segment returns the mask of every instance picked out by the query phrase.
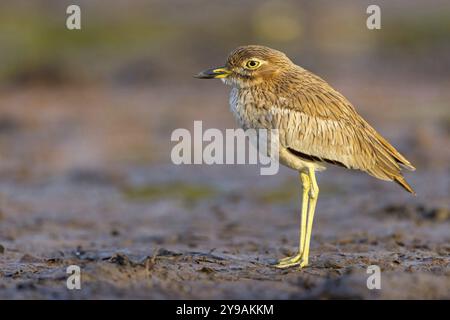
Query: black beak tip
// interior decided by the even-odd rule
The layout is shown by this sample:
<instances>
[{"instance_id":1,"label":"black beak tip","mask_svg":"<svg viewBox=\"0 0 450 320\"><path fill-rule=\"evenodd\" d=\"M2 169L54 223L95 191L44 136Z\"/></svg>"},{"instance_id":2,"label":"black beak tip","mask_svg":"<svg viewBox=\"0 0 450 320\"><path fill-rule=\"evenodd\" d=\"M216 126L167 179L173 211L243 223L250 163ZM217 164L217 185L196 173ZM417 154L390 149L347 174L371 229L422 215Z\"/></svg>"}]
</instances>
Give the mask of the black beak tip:
<instances>
[{"instance_id":1,"label":"black beak tip","mask_svg":"<svg viewBox=\"0 0 450 320\"><path fill-rule=\"evenodd\" d=\"M209 79L213 78L213 75L207 73L203 71L193 76L194 78L201 79Z\"/></svg>"}]
</instances>

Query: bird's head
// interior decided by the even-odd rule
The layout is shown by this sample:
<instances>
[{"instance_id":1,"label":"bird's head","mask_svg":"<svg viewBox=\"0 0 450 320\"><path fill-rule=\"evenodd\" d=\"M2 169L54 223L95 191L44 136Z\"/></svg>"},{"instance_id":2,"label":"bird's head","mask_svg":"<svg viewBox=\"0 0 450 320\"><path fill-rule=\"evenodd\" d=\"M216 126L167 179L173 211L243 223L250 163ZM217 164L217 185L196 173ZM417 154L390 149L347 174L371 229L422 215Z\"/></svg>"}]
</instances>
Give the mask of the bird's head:
<instances>
[{"instance_id":1,"label":"bird's head","mask_svg":"<svg viewBox=\"0 0 450 320\"><path fill-rule=\"evenodd\" d=\"M263 82L267 83L275 80L291 69L294 65L288 57L284 53L264 46L253 45L243 46L237 48L229 54L226 64L222 67L208 69L199 73L196 77L202 79L222 79L224 83L241 88L257 85Z\"/></svg>"}]
</instances>

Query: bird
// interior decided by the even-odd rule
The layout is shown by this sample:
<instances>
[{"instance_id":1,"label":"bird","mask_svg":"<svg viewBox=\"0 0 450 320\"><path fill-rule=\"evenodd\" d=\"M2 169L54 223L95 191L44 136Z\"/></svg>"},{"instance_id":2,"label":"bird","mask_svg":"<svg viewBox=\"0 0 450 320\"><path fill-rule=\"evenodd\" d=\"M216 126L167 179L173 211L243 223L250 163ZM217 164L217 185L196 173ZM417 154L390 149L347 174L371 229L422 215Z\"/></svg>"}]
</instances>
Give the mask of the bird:
<instances>
[{"instance_id":1,"label":"bird","mask_svg":"<svg viewBox=\"0 0 450 320\"><path fill-rule=\"evenodd\" d=\"M298 172L302 188L302 202L298 254L278 260L272 265L278 268L308 267L311 236L314 216L319 193L319 189L316 178L316 172L325 170L327 165L336 165L344 168L363 171L378 179L395 182L412 194L416 193L402 175L402 168L414 171L415 167L369 124L343 95L334 89L323 79L291 61L283 52L262 45L245 45L235 49L229 54L224 66L208 69L199 73L194 77L202 79L220 79L231 88L229 103L231 111L242 129L278 129L279 157L280 163Z\"/></svg>"}]
</instances>

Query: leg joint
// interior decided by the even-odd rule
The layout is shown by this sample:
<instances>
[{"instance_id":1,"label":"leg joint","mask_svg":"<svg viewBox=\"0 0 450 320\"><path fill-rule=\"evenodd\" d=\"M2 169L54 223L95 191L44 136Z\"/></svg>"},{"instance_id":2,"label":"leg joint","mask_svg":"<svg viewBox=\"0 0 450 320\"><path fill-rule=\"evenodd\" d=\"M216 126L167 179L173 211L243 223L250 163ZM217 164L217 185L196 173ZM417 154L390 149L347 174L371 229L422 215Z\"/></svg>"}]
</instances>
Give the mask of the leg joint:
<instances>
[{"instance_id":1,"label":"leg joint","mask_svg":"<svg viewBox=\"0 0 450 320\"><path fill-rule=\"evenodd\" d=\"M303 188L309 190L311 186L311 180L308 174L303 172L301 172L300 175L302 183Z\"/></svg>"},{"instance_id":2,"label":"leg joint","mask_svg":"<svg viewBox=\"0 0 450 320\"><path fill-rule=\"evenodd\" d=\"M317 199L319 194L319 187L316 185L312 184L312 187L310 189L310 197L313 199Z\"/></svg>"},{"instance_id":3,"label":"leg joint","mask_svg":"<svg viewBox=\"0 0 450 320\"><path fill-rule=\"evenodd\" d=\"M314 169L309 169L309 173L308 175L311 182L311 186L309 194L311 199L317 199L319 192L319 188L315 177L315 173Z\"/></svg>"}]
</instances>

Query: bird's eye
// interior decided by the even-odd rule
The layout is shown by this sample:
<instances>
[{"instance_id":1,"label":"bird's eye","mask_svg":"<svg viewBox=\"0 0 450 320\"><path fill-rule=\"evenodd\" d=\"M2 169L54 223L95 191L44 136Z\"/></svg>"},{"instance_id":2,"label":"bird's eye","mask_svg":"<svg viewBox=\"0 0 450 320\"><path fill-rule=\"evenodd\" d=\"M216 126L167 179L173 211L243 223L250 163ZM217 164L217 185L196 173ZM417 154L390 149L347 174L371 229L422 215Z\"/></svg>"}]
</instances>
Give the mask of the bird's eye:
<instances>
[{"instance_id":1,"label":"bird's eye","mask_svg":"<svg viewBox=\"0 0 450 320\"><path fill-rule=\"evenodd\" d=\"M246 68L251 69L255 69L259 67L261 63L259 61L255 60L250 60L246 62Z\"/></svg>"}]
</instances>

